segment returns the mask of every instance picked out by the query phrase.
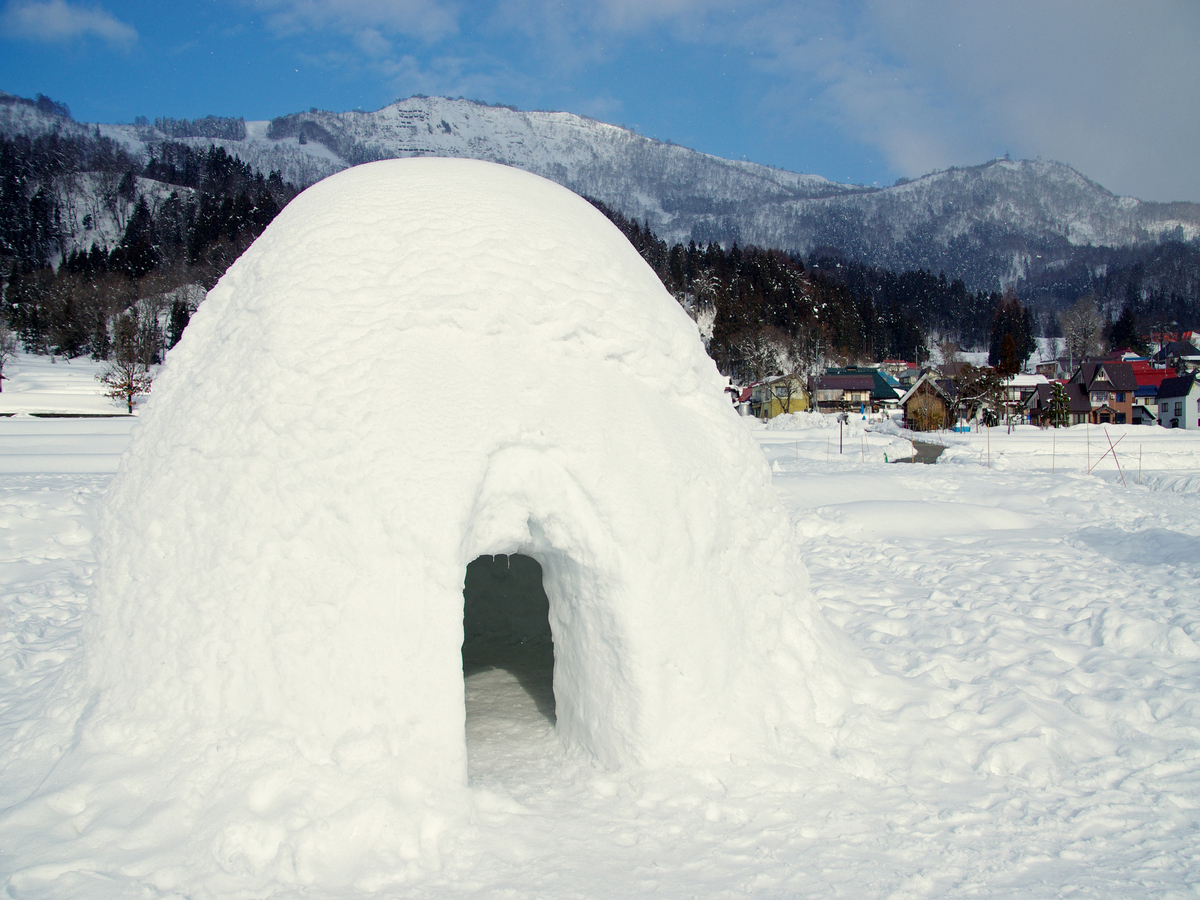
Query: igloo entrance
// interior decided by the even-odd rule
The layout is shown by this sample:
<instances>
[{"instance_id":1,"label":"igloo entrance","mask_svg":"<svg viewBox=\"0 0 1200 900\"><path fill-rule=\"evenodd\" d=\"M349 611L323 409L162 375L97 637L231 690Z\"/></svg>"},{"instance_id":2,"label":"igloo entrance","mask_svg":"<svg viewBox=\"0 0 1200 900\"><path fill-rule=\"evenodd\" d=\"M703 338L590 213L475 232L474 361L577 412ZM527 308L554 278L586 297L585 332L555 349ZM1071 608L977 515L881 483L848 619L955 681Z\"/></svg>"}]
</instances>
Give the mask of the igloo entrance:
<instances>
[{"instance_id":1,"label":"igloo entrance","mask_svg":"<svg viewBox=\"0 0 1200 900\"><path fill-rule=\"evenodd\" d=\"M511 760L518 745L529 751L552 737L556 720L553 684L554 648L549 618L549 601L543 585L543 570L536 560L523 554L480 556L467 565L463 591L464 605L462 654L466 709L466 733L469 770L473 776L493 770L499 761Z\"/></svg>"}]
</instances>

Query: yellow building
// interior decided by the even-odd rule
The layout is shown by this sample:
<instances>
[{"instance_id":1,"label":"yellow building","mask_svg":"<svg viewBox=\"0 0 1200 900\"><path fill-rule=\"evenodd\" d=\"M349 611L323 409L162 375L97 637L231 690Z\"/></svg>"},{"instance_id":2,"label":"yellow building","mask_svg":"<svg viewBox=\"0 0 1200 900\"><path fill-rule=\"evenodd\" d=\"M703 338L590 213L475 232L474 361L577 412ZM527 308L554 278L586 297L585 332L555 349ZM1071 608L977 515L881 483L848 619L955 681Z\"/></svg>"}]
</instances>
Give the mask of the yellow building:
<instances>
[{"instance_id":1,"label":"yellow building","mask_svg":"<svg viewBox=\"0 0 1200 900\"><path fill-rule=\"evenodd\" d=\"M810 408L810 398L803 381L797 376L785 376L766 381L752 387L751 400L753 415L759 418L768 419L782 414L804 412Z\"/></svg>"}]
</instances>

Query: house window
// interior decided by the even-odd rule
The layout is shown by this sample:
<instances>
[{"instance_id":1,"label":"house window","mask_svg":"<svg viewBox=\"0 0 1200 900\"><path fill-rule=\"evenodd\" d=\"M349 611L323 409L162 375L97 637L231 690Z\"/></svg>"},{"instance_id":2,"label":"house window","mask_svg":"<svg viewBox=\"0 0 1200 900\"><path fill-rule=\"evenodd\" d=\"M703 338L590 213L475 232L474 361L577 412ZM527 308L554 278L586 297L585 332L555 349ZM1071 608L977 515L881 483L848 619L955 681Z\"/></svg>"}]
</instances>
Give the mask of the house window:
<instances>
[{"instance_id":1,"label":"house window","mask_svg":"<svg viewBox=\"0 0 1200 900\"><path fill-rule=\"evenodd\" d=\"M1122 412L1118 412L1116 415L1116 424L1126 424L1126 414Z\"/></svg>"},{"instance_id":2,"label":"house window","mask_svg":"<svg viewBox=\"0 0 1200 900\"><path fill-rule=\"evenodd\" d=\"M1176 401L1175 406L1175 415L1182 415L1183 411L1183 401Z\"/></svg>"},{"instance_id":3,"label":"house window","mask_svg":"<svg viewBox=\"0 0 1200 900\"><path fill-rule=\"evenodd\" d=\"M1102 405L1107 402L1108 396L1107 392L1093 392L1091 395L1091 401L1093 405Z\"/></svg>"},{"instance_id":4,"label":"house window","mask_svg":"<svg viewBox=\"0 0 1200 900\"><path fill-rule=\"evenodd\" d=\"M1159 404L1160 409L1160 413L1165 414L1167 413L1169 404L1164 402Z\"/></svg>"},{"instance_id":5,"label":"house window","mask_svg":"<svg viewBox=\"0 0 1200 900\"><path fill-rule=\"evenodd\" d=\"M1124 403L1126 399L1126 395L1125 392L1116 392L1115 397L1115 402Z\"/></svg>"}]
</instances>

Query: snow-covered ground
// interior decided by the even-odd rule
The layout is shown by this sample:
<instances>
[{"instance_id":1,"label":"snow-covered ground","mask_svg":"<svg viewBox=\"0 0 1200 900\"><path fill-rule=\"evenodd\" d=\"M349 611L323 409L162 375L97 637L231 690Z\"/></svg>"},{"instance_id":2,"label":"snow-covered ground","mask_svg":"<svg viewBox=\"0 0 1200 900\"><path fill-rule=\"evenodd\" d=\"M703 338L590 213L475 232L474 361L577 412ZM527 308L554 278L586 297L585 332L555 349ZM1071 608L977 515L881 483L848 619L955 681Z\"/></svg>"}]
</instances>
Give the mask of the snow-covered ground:
<instances>
[{"instance_id":1,"label":"snow-covered ground","mask_svg":"<svg viewBox=\"0 0 1200 900\"><path fill-rule=\"evenodd\" d=\"M1144 486L1167 491L1200 492L1200 462L1196 455L1197 440L1194 433L1151 426L1113 425L1080 425L1059 429L1044 429L1028 426L986 428L963 434L941 432L930 435L915 435L918 439L946 445L939 463L966 466L980 466L1002 470L1038 471L1051 474L1089 473L1104 480L1127 486Z\"/></svg>"},{"instance_id":2,"label":"snow-covered ground","mask_svg":"<svg viewBox=\"0 0 1200 900\"><path fill-rule=\"evenodd\" d=\"M546 712L545 667L534 656L503 669L473 671L466 687L473 806L427 839L423 862L397 871L394 884L354 882L335 892L277 890L265 884L237 896L190 877L189 871L144 872L115 835L112 853L72 858L70 833L29 833L20 847L0 846L0 880L11 897L353 897L379 887L385 897L954 897L1191 897L1200 887L1200 436L1151 428L1019 430L950 436L944 461L935 466L884 465L909 449L904 437L869 430L853 418L839 437L836 423L812 417L767 429L748 421L769 462L826 615L876 664L940 703L944 722L962 741L897 766L848 775L845 767L798 759L794 767L731 764L702 770L607 771L561 752ZM134 419L38 419L17 416L0 420L0 748L21 740L76 646L91 579L94 517ZM1 784L5 806L36 785ZM1117 449L1125 479L1101 452L1123 435ZM60 800L86 809L86 797Z\"/></svg>"},{"instance_id":3,"label":"snow-covered ground","mask_svg":"<svg viewBox=\"0 0 1200 900\"><path fill-rule=\"evenodd\" d=\"M0 416L15 415L30 415L113 416L126 414L125 403L107 398L96 376L106 371L107 364L82 357L71 360L60 357L36 355L20 352L3 367L3 389L0 393Z\"/></svg>"}]
</instances>

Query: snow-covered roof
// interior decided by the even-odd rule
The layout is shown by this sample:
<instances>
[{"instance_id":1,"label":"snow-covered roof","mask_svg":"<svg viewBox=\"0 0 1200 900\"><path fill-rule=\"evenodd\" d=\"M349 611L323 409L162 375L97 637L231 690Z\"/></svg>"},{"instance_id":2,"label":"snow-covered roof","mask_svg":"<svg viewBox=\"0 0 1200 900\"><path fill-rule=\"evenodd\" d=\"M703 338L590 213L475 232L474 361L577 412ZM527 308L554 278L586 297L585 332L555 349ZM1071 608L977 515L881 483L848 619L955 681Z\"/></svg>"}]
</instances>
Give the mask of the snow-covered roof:
<instances>
[{"instance_id":1,"label":"snow-covered roof","mask_svg":"<svg viewBox=\"0 0 1200 900\"><path fill-rule=\"evenodd\" d=\"M899 404L907 404L908 400L921 389L923 385L934 391L948 402L952 400L953 383L948 379L939 378L937 373L932 369L922 374L899 398Z\"/></svg>"},{"instance_id":2,"label":"snow-covered roof","mask_svg":"<svg viewBox=\"0 0 1200 900\"><path fill-rule=\"evenodd\" d=\"M1157 396L1160 401L1172 398L1186 397L1191 393L1196 382L1197 377L1194 372L1189 374L1163 380L1159 386Z\"/></svg>"},{"instance_id":3,"label":"snow-covered roof","mask_svg":"<svg viewBox=\"0 0 1200 900\"><path fill-rule=\"evenodd\" d=\"M1035 388L1039 385L1049 384L1049 380L1046 376L1039 374L1033 374L1017 373L1004 379L1004 385L1009 387L1020 388Z\"/></svg>"}]
</instances>

